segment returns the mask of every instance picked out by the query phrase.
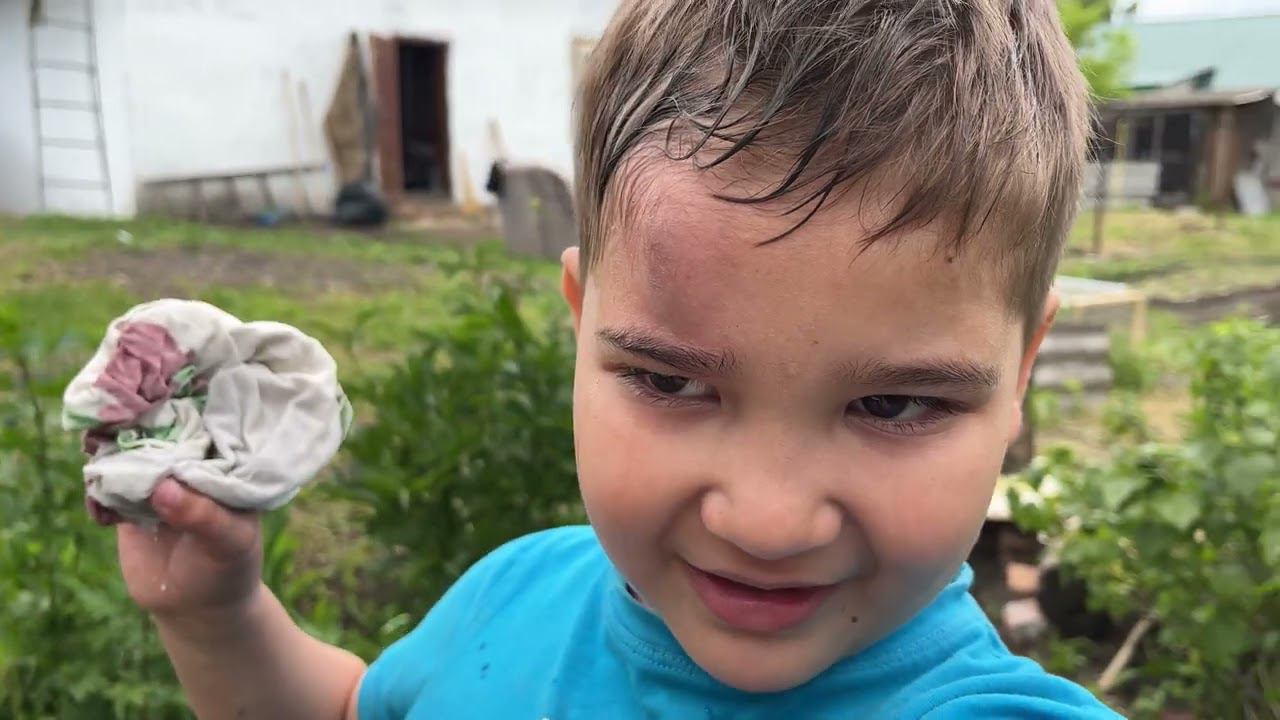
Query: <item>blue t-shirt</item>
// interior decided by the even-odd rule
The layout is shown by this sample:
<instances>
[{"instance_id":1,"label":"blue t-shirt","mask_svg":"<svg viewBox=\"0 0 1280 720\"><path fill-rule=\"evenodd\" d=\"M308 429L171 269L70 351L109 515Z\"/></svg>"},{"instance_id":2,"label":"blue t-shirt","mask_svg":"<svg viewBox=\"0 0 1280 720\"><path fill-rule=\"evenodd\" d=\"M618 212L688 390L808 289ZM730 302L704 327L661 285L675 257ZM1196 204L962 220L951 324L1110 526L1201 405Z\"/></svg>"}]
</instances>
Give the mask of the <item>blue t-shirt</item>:
<instances>
[{"instance_id":1,"label":"blue t-shirt","mask_svg":"<svg viewBox=\"0 0 1280 720\"><path fill-rule=\"evenodd\" d=\"M841 661L800 687L774 694L747 694L719 683L692 662L660 619L633 599L589 527L568 527L537 533L509 543L475 565L443 597L416 629L387 649L368 670L358 696L360 720L524 720L625 720L644 718L714 720L854 718L1011 718L1112 718L1119 717L1078 685L1046 673L1032 661L1010 654L968 591L973 573L968 568L910 622L867 650Z\"/></svg>"}]
</instances>

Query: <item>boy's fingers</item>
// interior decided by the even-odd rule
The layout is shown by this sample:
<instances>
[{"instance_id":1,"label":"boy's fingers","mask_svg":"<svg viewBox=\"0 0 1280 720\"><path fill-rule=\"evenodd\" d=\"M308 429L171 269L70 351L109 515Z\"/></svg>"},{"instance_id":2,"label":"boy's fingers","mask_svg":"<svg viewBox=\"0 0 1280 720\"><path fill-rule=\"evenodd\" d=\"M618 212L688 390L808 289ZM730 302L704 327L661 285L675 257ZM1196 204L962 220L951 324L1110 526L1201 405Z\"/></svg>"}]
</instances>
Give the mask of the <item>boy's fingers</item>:
<instances>
[{"instance_id":1,"label":"boy's fingers","mask_svg":"<svg viewBox=\"0 0 1280 720\"><path fill-rule=\"evenodd\" d=\"M198 538L217 556L228 557L242 554L251 548L256 538L256 527L251 515L231 511L208 497L190 490L172 478L165 478L155 489L151 497L151 503L162 522L177 530L189 533Z\"/></svg>"}]
</instances>

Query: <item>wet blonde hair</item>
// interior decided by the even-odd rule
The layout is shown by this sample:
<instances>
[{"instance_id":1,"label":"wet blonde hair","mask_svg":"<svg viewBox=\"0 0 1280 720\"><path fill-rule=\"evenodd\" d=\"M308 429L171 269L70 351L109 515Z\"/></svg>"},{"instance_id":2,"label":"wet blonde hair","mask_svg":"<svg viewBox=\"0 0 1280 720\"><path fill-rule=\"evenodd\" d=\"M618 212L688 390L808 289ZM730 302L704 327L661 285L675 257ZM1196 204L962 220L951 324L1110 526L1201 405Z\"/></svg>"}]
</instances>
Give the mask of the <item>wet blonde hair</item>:
<instances>
[{"instance_id":1,"label":"wet blonde hair","mask_svg":"<svg viewBox=\"0 0 1280 720\"><path fill-rule=\"evenodd\" d=\"M729 202L763 204L782 202L800 225L840 193L873 183L895 200L887 219L865 237L868 244L942 218L948 223L951 251L959 251L983 228L997 238L994 256L1004 267L1011 309L1038 318L1074 216L1082 181L1088 126L1086 87L1051 0L624 0L588 61L575 111L576 189L583 278L603 255L608 217L626 204L628 162L640 148L656 148L672 160L687 160L704 169L722 166L733 157L769 156L775 182L756 193L718 196Z\"/></svg>"}]
</instances>

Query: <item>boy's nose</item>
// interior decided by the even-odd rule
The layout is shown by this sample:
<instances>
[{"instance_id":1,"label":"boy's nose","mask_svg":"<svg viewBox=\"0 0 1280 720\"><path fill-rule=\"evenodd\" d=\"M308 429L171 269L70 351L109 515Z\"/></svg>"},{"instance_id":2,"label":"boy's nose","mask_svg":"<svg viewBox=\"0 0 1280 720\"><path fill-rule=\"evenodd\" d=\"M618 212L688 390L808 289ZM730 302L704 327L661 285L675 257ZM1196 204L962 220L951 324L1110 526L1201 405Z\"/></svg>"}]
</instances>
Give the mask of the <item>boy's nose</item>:
<instances>
[{"instance_id":1,"label":"boy's nose","mask_svg":"<svg viewBox=\"0 0 1280 720\"><path fill-rule=\"evenodd\" d=\"M843 514L833 502L812 496L794 488L767 482L745 483L713 488L703 497L700 510L703 523L712 534L732 544L747 554L761 560L775 561L797 556L833 543L842 531Z\"/></svg>"}]
</instances>

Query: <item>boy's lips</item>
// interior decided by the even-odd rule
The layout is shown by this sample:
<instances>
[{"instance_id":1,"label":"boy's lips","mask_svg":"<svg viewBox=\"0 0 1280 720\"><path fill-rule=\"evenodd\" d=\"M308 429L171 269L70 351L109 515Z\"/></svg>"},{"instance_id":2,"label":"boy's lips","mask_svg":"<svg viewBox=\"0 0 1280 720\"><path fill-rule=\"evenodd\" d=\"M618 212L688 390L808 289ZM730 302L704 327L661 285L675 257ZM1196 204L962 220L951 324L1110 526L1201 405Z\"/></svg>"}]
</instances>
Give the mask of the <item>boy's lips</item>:
<instances>
[{"instance_id":1,"label":"boy's lips","mask_svg":"<svg viewBox=\"0 0 1280 720\"><path fill-rule=\"evenodd\" d=\"M835 589L836 585L800 585L780 586L772 584L743 582L687 565L691 585L705 606L718 618L734 628L756 633L777 633L802 623L814 614L821 604Z\"/></svg>"}]
</instances>

